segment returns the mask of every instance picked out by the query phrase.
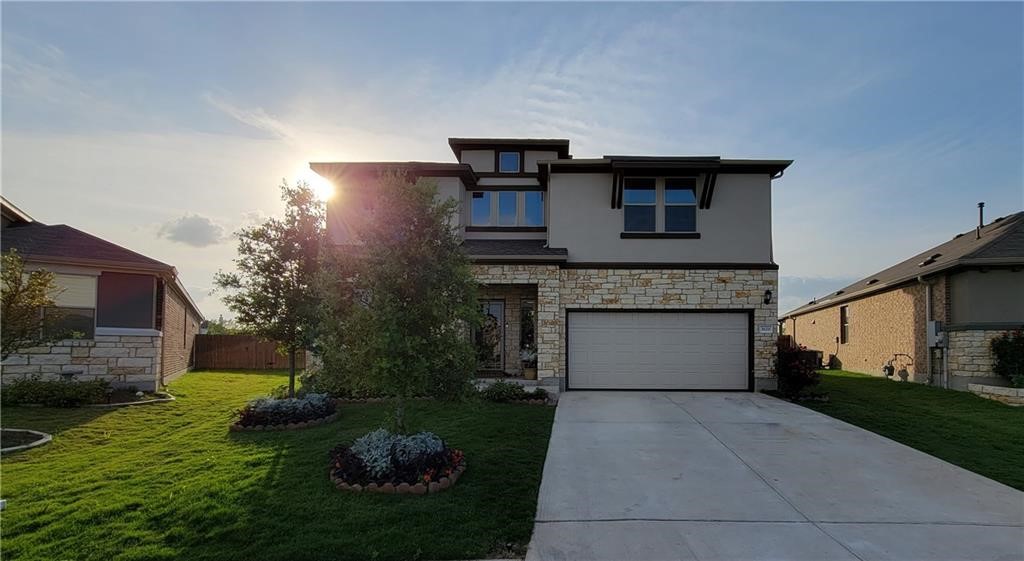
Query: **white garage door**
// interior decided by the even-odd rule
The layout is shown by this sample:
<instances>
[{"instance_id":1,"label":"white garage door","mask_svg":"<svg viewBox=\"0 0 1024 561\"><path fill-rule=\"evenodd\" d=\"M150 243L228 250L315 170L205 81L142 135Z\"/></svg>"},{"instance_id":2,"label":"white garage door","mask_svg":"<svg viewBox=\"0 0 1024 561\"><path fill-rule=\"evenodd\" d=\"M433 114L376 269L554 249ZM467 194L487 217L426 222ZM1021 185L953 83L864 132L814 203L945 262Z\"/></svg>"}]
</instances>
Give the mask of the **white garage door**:
<instances>
[{"instance_id":1,"label":"white garage door","mask_svg":"<svg viewBox=\"0 0 1024 561\"><path fill-rule=\"evenodd\" d=\"M747 390L749 381L749 315L744 313L656 312L577 312L568 313L568 388L573 389L678 389Z\"/></svg>"}]
</instances>

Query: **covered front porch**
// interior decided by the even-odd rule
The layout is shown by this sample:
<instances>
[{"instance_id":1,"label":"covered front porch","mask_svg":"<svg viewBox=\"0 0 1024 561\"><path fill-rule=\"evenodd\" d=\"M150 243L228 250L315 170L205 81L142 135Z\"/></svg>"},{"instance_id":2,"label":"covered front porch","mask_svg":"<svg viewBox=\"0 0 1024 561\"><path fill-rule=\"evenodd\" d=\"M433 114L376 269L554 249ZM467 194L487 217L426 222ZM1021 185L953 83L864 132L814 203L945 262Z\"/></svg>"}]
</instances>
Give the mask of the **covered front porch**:
<instances>
[{"instance_id":1,"label":"covered front porch","mask_svg":"<svg viewBox=\"0 0 1024 561\"><path fill-rule=\"evenodd\" d=\"M538 288L536 284L488 284L480 287L479 300L484 316L484 322L473 334L478 356L478 378L517 378L532 380L537 378L537 302Z\"/></svg>"}]
</instances>

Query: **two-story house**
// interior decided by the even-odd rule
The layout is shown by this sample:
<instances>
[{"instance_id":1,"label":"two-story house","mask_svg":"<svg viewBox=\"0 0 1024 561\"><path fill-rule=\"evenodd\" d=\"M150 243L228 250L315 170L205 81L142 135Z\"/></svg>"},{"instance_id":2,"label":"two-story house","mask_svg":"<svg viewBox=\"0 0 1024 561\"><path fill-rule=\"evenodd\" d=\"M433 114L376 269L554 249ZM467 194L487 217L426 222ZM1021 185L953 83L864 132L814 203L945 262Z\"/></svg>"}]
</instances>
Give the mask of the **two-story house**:
<instances>
[{"instance_id":1,"label":"two-story house","mask_svg":"<svg viewBox=\"0 0 1024 561\"><path fill-rule=\"evenodd\" d=\"M572 158L569 140L452 138L448 140L458 163L408 162L312 163L312 169L332 182L340 194L328 206L328 235L334 243L346 243L362 198L372 199L374 179L384 170L402 170L412 178L429 177L437 182L440 196L461 200L458 225L481 287L481 303L487 317L485 337L476 336L484 348L481 374L519 376L523 369L521 350L535 349L540 383L549 389L636 389L751 390L772 388L776 332L778 268L772 254L771 185L790 164L791 160L740 160L715 157L660 157L608 156L584 159Z\"/></svg>"}]
</instances>

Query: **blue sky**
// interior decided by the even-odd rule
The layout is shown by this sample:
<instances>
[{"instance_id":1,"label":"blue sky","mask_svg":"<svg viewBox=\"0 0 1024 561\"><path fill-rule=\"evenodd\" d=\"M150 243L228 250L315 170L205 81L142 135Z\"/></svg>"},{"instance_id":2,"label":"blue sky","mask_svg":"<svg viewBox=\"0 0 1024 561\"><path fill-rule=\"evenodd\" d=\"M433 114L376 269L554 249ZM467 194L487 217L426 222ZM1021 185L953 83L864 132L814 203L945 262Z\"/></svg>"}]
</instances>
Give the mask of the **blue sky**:
<instances>
[{"instance_id":1,"label":"blue sky","mask_svg":"<svg viewBox=\"0 0 1024 561\"><path fill-rule=\"evenodd\" d=\"M25 4L2 4L2 193L44 222L67 223L174 264L208 317L225 311L216 296L208 295L214 271L229 266L235 248L229 232L280 209L276 188L282 178L294 180L309 160L453 160L445 139L450 136L534 136L570 138L577 158L611 153L791 158L797 162L774 186L775 259L781 265L780 312L974 227L977 201L985 200L990 218L1022 210L1024 195L1024 4L882 3L824 4L207 4L203 3Z\"/></svg>"}]
</instances>

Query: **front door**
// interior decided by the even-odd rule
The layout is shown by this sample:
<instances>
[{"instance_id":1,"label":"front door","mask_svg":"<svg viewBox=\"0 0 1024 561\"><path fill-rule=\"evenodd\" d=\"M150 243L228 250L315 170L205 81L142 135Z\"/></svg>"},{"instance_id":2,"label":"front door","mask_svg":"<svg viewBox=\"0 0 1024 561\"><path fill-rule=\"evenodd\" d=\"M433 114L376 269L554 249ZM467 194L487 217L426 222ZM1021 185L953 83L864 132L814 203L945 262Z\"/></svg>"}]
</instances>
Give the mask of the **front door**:
<instances>
[{"instance_id":1,"label":"front door","mask_svg":"<svg viewBox=\"0 0 1024 561\"><path fill-rule=\"evenodd\" d=\"M501 371L504 367L504 300L481 300L481 306L484 318L482 323L476 334L475 340L477 348L479 369Z\"/></svg>"}]
</instances>

